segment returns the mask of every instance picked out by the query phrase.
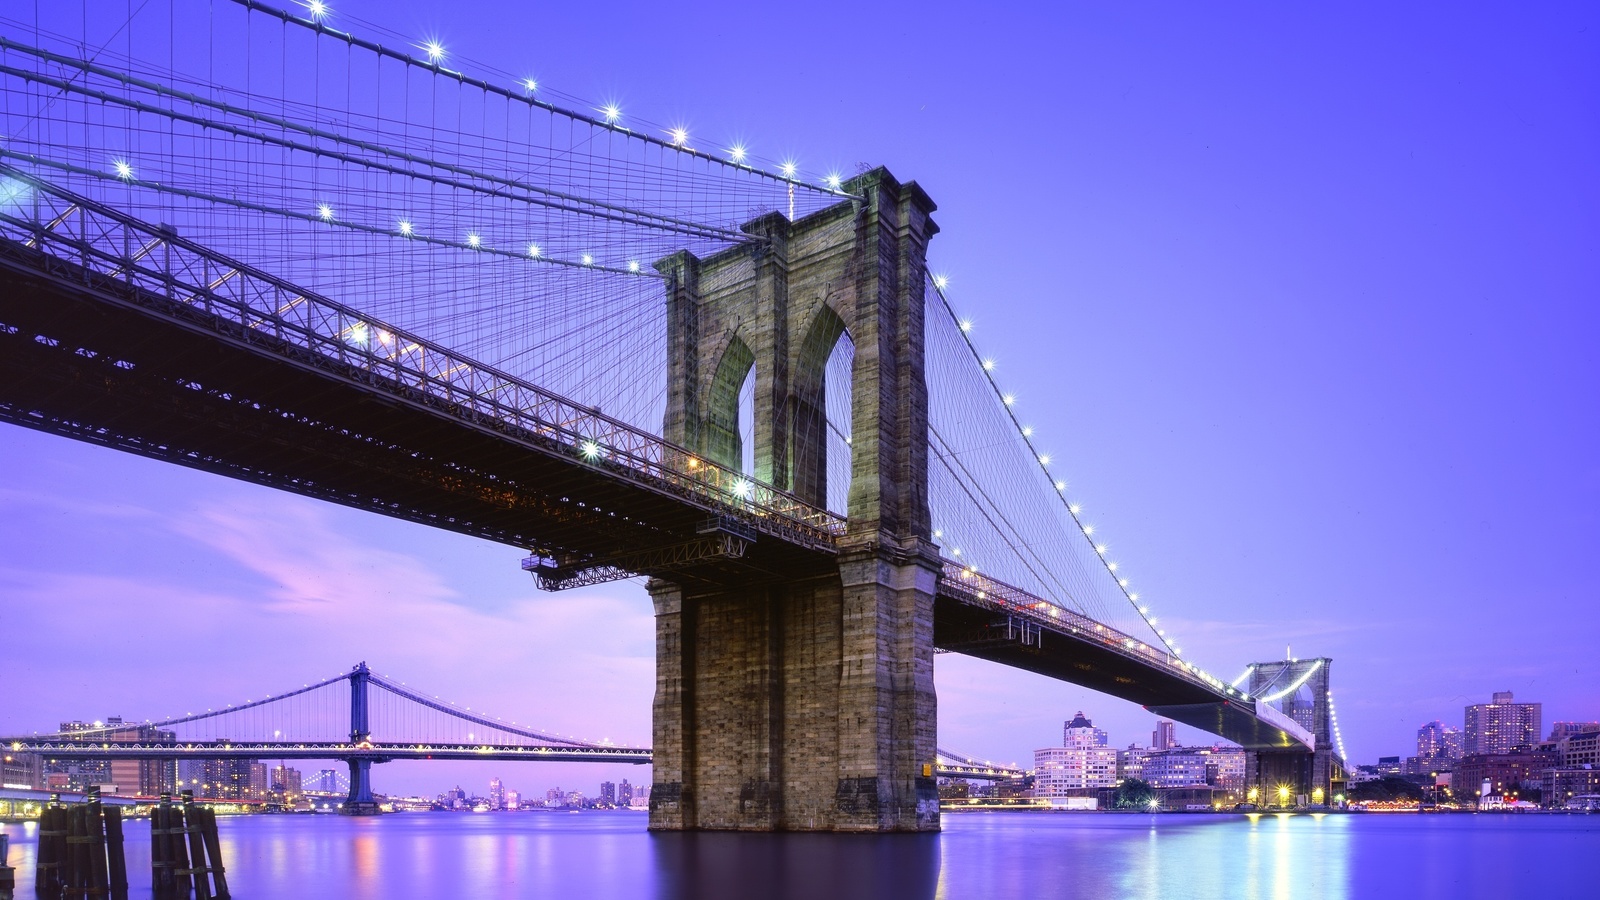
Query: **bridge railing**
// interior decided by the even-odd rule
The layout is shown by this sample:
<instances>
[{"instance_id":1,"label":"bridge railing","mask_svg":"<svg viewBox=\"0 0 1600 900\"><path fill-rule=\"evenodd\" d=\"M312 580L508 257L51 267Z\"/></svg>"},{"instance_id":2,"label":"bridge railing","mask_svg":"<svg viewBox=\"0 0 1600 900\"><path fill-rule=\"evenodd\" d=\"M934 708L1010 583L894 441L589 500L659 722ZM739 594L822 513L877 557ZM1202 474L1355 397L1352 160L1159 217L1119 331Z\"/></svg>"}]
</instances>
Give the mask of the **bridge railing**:
<instances>
[{"instance_id":1,"label":"bridge railing","mask_svg":"<svg viewBox=\"0 0 1600 900\"><path fill-rule=\"evenodd\" d=\"M1058 631L1063 631L1086 640L1095 642L1119 654L1161 669L1227 697L1243 699L1239 692L1180 658L1127 634L1059 604L983 574L972 567L945 558L940 590L974 605L985 606L996 611L1019 616Z\"/></svg>"},{"instance_id":2,"label":"bridge railing","mask_svg":"<svg viewBox=\"0 0 1600 900\"><path fill-rule=\"evenodd\" d=\"M74 272L56 272L91 282L97 275L136 288L130 299L141 304L152 295L166 299L164 315L187 315L199 325L228 324L236 338L259 344L262 337L312 355L318 365L335 364L368 385L501 431L512 428L583 464L736 517L763 531L821 549L832 547L846 520L588 407L179 237L173 230L143 222L0 163L0 237L76 267Z\"/></svg>"}]
</instances>

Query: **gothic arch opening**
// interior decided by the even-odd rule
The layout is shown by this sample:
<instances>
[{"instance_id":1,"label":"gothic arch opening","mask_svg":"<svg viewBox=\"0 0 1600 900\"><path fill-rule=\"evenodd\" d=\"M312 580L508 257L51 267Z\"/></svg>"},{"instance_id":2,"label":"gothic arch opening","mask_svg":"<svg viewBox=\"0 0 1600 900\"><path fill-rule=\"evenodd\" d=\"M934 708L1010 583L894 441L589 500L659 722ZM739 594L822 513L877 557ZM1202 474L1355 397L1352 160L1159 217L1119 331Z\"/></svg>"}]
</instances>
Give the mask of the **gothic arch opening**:
<instances>
[{"instance_id":1,"label":"gothic arch opening","mask_svg":"<svg viewBox=\"0 0 1600 900\"><path fill-rule=\"evenodd\" d=\"M743 341L734 336L730 341L719 363L706 396L700 449L710 461L748 474L753 472L753 440L754 354Z\"/></svg>"},{"instance_id":2,"label":"gothic arch opening","mask_svg":"<svg viewBox=\"0 0 1600 900\"><path fill-rule=\"evenodd\" d=\"M813 320L804 337L797 356L793 382L794 417L791 435L795 493L806 501L847 516L852 470L852 409L854 346L843 321L834 310L824 305Z\"/></svg>"}]
</instances>

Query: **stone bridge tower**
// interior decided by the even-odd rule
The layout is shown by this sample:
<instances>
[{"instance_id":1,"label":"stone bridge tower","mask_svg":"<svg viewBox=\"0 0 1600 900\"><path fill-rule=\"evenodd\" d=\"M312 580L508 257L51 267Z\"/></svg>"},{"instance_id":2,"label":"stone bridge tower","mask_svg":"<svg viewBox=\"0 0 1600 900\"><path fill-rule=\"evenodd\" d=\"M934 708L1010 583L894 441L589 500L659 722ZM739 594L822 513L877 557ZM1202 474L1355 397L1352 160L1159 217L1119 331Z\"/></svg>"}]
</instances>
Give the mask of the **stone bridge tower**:
<instances>
[{"instance_id":1,"label":"stone bridge tower","mask_svg":"<svg viewBox=\"0 0 1600 900\"><path fill-rule=\"evenodd\" d=\"M930 218L935 206L920 188L879 169L845 183L844 190L857 197L792 222L774 213L743 226L756 240L702 260L683 252L656 263L668 279L669 396L664 433L668 439L734 469L740 468L739 389L754 367L754 477L821 507L826 501L825 363L843 333L854 341L849 524L834 571L775 575L712 588L655 580L650 585L657 623L657 684L653 713L654 780L649 827L660 830L930 831L940 827L934 774L936 705L933 677L933 606L940 566L930 534L927 482L928 429L923 320L927 243L937 229Z\"/></svg>"}]
</instances>

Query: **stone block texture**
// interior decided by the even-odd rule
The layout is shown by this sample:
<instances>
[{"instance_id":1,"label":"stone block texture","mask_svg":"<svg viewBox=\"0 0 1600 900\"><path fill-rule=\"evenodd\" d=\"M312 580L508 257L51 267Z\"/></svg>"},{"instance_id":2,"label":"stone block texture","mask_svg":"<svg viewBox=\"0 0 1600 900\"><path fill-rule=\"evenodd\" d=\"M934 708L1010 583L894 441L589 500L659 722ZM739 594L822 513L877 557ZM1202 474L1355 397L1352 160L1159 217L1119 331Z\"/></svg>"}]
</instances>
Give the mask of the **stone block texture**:
<instances>
[{"instance_id":1,"label":"stone block texture","mask_svg":"<svg viewBox=\"0 0 1600 900\"><path fill-rule=\"evenodd\" d=\"M713 587L651 582L657 622L657 688L654 706L654 781L649 824L659 830L931 831L940 825L934 776L936 705L933 683L933 603L939 569L937 548L931 543L927 495L927 392L924 374L923 321L927 242L935 232L932 203L914 183L900 184L881 168L846 183L845 192L858 196L795 222L773 213L744 226L755 240L703 260L682 252L656 263L668 277L668 439L734 469L742 462L737 393L753 366L755 375L753 476L821 507L826 500L825 365L836 342L847 332L854 343L849 523L834 572L773 576Z\"/></svg>"}]
</instances>

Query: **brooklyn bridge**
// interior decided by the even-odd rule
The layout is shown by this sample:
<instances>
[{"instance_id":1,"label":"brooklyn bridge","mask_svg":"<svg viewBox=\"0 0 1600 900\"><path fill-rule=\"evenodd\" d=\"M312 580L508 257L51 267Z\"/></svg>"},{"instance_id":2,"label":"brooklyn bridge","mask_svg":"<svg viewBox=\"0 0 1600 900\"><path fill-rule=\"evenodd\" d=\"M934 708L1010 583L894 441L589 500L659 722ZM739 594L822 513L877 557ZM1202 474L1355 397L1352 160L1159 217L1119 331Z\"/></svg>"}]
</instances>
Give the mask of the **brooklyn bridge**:
<instances>
[{"instance_id":1,"label":"brooklyn bridge","mask_svg":"<svg viewBox=\"0 0 1600 900\"><path fill-rule=\"evenodd\" d=\"M652 747L623 749L559 736L443 705L366 669L207 717L213 733L162 744L99 748L30 735L7 744L48 753L339 758L351 763L351 803L369 802L371 763L400 758L585 759L652 763L652 829L919 831L939 828L936 778L973 762L938 750L934 655L962 653L1098 690L1246 747L1250 782L1332 792L1343 772L1326 659L1258 663L1235 681L1201 669L1137 592L976 346L949 286L927 263L940 229L933 197L885 168L819 173L632 119L618 106L580 107L530 81L457 70L445 46L338 28L324 7L177 0L161 26L0 33L5 139L0 145L0 418L17 425L525 549L533 585L551 591L644 575L657 619ZM304 703L349 687L335 712L309 718Z\"/></svg>"}]
</instances>

